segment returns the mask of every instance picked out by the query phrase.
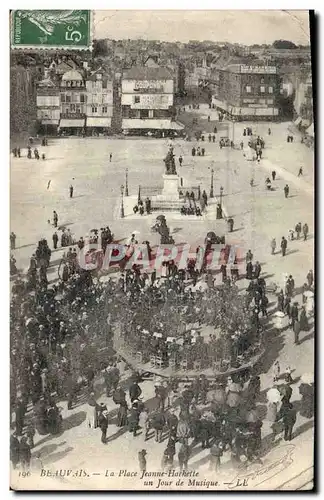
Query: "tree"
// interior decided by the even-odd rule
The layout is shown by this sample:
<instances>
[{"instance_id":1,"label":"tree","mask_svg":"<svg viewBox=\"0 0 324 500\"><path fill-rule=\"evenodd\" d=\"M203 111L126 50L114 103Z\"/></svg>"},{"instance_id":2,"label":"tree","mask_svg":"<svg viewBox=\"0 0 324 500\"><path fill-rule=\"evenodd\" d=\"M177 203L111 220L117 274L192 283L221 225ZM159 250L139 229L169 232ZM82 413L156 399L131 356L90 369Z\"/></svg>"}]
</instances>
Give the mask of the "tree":
<instances>
[{"instance_id":1,"label":"tree","mask_svg":"<svg viewBox=\"0 0 324 500\"><path fill-rule=\"evenodd\" d=\"M280 49L297 49L297 47L293 42L286 40L277 40L272 44L273 48Z\"/></svg>"}]
</instances>

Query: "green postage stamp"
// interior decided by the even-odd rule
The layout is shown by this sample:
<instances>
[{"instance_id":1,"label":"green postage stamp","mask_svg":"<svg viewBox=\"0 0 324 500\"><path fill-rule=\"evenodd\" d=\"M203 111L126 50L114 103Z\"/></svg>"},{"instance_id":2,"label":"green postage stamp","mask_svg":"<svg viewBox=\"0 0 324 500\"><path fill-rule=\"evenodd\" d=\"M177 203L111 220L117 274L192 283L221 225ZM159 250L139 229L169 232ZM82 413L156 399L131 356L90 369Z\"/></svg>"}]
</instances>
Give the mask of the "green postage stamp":
<instances>
[{"instance_id":1,"label":"green postage stamp","mask_svg":"<svg viewBox=\"0 0 324 500\"><path fill-rule=\"evenodd\" d=\"M11 13L11 47L16 49L33 48L78 49L91 49L92 43L92 16L90 10L13 10Z\"/></svg>"}]
</instances>

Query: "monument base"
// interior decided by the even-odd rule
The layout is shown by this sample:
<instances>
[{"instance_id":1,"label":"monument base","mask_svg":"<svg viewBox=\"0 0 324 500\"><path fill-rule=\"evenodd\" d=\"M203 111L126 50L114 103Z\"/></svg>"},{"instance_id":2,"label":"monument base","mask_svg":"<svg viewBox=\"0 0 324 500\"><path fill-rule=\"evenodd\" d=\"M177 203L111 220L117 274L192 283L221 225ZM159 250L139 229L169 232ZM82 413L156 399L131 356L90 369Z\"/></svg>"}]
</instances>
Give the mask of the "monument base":
<instances>
[{"instance_id":1,"label":"monument base","mask_svg":"<svg viewBox=\"0 0 324 500\"><path fill-rule=\"evenodd\" d=\"M179 200L179 190L178 192L179 184L179 176L177 175L170 175L164 174L163 176L164 186L162 191L162 195L165 199L168 198L171 200Z\"/></svg>"}]
</instances>

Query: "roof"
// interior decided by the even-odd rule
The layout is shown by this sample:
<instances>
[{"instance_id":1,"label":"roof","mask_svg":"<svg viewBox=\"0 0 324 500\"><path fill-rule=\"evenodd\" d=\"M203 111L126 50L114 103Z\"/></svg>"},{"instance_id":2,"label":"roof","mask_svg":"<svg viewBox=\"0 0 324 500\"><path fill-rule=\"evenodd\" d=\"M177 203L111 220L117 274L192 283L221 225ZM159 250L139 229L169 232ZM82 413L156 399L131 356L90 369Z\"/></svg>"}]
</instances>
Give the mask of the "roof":
<instances>
[{"instance_id":1,"label":"roof","mask_svg":"<svg viewBox=\"0 0 324 500\"><path fill-rule=\"evenodd\" d=\"M62 75L62 80L81 81L83 80L81 73L75 70L70 70L72 71L68 71Z\"/></svg>"},{"instance_id":2,"label":"roof","mask_svg":"<svg viewBox=\"0 0 324 500\"><path fill-rule=\"evenodd\" d=\"M173 78L169 70L163 67L151 67L139 66L135 66L127 70L123 74L123 79L136 80L172 80Z\"/></svg>"}]
</instances>

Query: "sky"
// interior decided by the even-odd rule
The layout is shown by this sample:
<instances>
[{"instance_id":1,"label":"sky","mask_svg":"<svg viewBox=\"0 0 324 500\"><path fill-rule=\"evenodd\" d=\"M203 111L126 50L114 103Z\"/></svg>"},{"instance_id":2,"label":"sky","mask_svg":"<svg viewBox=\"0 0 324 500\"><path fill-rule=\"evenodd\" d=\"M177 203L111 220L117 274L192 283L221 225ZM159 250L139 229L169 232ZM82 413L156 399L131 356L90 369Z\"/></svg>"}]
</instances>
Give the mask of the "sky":
<instances>
[{"instance_id":1,"label":"sky","mask_svg":"<svg viewBox=\"0 0 324 500\"><path fill-rule=\"evenodd\" d=\"M309 44L309 22L308 11L296 10L286 10L240 11L230 10L226 11L208 10L181 10L176 11L168 10L138 10L134 11L126 10L99 10L95 12L94 27L94 38L129 39L139 38L166 41L176 41L185 42L189 40L206 40L247 44L272 44L274 40L282 39L289 40L297 44Z\"/></svg>"}]
</instances>

